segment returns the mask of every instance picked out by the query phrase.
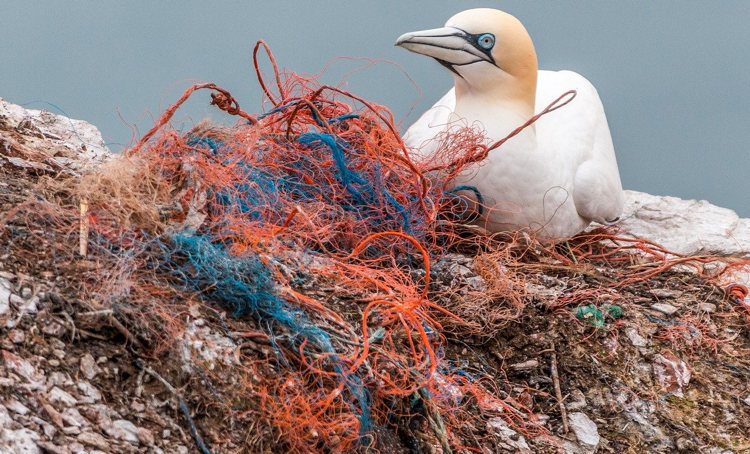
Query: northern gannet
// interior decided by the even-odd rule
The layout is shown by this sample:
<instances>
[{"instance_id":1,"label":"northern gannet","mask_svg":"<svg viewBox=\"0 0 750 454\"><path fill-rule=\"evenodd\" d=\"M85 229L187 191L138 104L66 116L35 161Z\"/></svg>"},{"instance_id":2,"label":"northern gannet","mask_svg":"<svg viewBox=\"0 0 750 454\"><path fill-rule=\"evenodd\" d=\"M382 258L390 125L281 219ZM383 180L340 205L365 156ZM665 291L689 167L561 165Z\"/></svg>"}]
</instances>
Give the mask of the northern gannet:
<instances>
[{"instance_id":1,"label":"northern gannet","mask_svg":"<svg viewBox=\"0 0 750 454\"><path fill-rule=\"evenodd\" d=\"M453 184L474 186L481 193L485 209L480 223L490 231L525 230L535 232L539 238L563 239L581 232L593 221L604 224L616 222L621 214L624 200L612 139L601 101L595 88L582 76L572 71L539 71L534 46L526 29L514 16L498 10L482 8L462 12L449 19L443 28L407 33L398 38L396 45L416 53L431 56L453 73L455 86L416 122L403 137L416 160L429 160L437 150L437 139L448 127L467 126L483 128L488 144L503 138L568 90L577 90L577 95L570 104L546 115L488 155L484 161L472 165L453 180Z\"/></svg>"}]
</instances>

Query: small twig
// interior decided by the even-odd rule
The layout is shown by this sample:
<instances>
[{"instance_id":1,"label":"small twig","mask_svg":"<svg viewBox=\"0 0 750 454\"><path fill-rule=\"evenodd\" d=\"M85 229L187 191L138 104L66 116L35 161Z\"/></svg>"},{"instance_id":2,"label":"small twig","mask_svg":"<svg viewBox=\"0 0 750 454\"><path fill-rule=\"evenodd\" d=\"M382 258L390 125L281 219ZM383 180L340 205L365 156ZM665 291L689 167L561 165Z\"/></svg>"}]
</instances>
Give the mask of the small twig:
<instances>
[{"instance_id":1,"label":"small twig","mask_svg":"<svg viewBox=\"0 0 750 454\"><path fill-rule=\"evenodd\" d=\"M108 315L112 315L114 310L110 309L104 309L102 310L98 310L80 313L77 314L77 316L95 316Z\"/></svg>"},{"instance_id":2,"label":"small twig","mask_svg":"<svg viewBox=\"0 0 750 454\"><path fill-rule=\"evenodd\" d=\"M106 318L110 325L123 335L127 341L139 348L143 349L143 346L139 339L132 334L115 316L113 309L105 309L101 310L97 310L76 314L76 317L80 317L84 316L88 317L95 316L102 316Z\"/></svg>"},{"instance_id":3,"label":"small twig","mask_svg":"<svg viewBox=\"0 0 750 454\"><path fill-rule=\"evenodd\" d=\"M185 418L192 436L199 450L203 454L211 454L211 452L206 445L198 431L196 426L190 414L190 411L184 399L174 386L173 386L159 374L139 359L136 361L136 365L144 371L159 381L173 396L177 401L179 407Z\"/></svg>"},{"instance_id":4,"label":"small twig","mask_svg":"<svg viewBox=\"0 0 750 454\"><path fill-rule=\"evenodd\" d=\"M555 346L554 341L551 345L551 372L556 398L558 402L560 410L564 433L567 434L569 431L569 427L567 415L567 411L564 404L560 385Z\"/></svg>"},{"instance_id":5,"label":"small twig","mask_svg":"<svg viewBox=\"0 0 750 454\"><path fill-rule=\"evenodd\" d=\"M73 319L67 312L64 311L60 313L63 317L67 323L60 323L64 325L69 325L69 329L71 330L70 340L75 342L77 328L75 323ZM56 319L56 321L60 322L62 320Z\"/></svg>"},{"instance_id":6,"label":"small twig","mask_svg":"<svg viewBox=\"0 0 750 454\"><path fill-rule=\"evenodd\" d=\"M91 332L83 329L79 327L76 327L79 337L82 336L92 338L103 341L108 341L111 339L110 338Z\"/></svg>"},{"instance_id":7,"label":"small twig","mask_svg":"<svg viewBox=\"0 0 750 454\"><path fill-rule=\"evenodd\" d=\"M140 348L143 347L140 341L133 335L130 332L121 322L114 317L114 315L109 315L108 319L114 328L122 334L130 342Z\"/></svg>"},{"instance_id":8,"label":"small twig","mask_svg":"<svg viewBox=\"0 0 750 454\"><path fill-rule=\"evenodd\" d=\"M83 198L80 202L80 228L79 249L79 253L82 257L86 257L88 253L89 224L88 211L88 203L87 199Z\"/></svg>"}]
</instances>

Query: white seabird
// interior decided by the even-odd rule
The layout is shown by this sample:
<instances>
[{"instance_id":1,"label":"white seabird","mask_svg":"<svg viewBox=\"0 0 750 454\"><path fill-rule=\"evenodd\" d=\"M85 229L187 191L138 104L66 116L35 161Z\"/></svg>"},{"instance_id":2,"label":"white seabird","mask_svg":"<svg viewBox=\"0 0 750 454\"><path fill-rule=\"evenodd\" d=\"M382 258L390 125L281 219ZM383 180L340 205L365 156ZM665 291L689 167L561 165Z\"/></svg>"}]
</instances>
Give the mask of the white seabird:
<instances>
[{"instance_id":1,"label":"white seabird","mask_svg":"<svg viewBox=\"0 0 750 454\"><path fill-rule=\"evenodd\" d=\"M437 139L448 127L469 126L483 128L488 145L503 138L568 90L577 90L577 95L570 104L546 115L490 153L484 161L474 164L454 179L453 184L474 186L482 194L484 209L480 224L491 231L524 230L535 232L540 238L563 239L581 232L593 221L604 224L617 221L622 211L624 198L613 145L603 106L596 90L584 77L572 71L539 71L535 49L526 29L514 16L498 10L481 8L462 12L449 19L443 28L407 33L398 38L396 45L434 58L453 73L455 86L416 122L403 137L416 160L430 160L437 149Z\"/></svg>"}]
</instances>

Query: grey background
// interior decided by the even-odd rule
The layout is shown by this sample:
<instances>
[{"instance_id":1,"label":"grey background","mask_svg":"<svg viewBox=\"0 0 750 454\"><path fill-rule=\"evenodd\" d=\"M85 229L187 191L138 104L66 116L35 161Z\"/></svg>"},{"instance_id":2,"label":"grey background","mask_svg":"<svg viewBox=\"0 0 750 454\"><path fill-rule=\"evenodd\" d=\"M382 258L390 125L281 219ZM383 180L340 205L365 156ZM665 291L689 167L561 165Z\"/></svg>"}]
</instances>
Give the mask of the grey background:
<instances>
[{"instance_id":1,"label":"grey background","mask_svg":"<svg viewBox=\"0 0 750 454\"><path fill-rule=\"evenodd\" d=\"M260 91L251 72L250 52L256 39L267 39L282 67L303 73L317 74L327 65L320 81L343 86L392 109L404 128L451 86L451 76L436 63L392 46L402 32L440 26L455 12L477 6L496 6L518 16L526 25L535 41L542 69L572 69L586 76L597 86L609 118L625 188L707 200L750 216L750 147L747 140L750 133L750 4L747 0L697 1L672 0L615 2L594 0L562 1L465 1L433 0L422 2L355 0L345 2L293 0L275 1L110 1L0 0L0 97L33 108L46 108L97 124L111 148L117 152L150 127L154 117L177 98L184 88L197 81L213 81L230 90L249 113L261 110ZM208 94L198 94L177 116L173 125L184 128L205 117L232 121L207 105ZM344 59L340 56L363 57L367 59Z\"/></svg>"}]
</instances>

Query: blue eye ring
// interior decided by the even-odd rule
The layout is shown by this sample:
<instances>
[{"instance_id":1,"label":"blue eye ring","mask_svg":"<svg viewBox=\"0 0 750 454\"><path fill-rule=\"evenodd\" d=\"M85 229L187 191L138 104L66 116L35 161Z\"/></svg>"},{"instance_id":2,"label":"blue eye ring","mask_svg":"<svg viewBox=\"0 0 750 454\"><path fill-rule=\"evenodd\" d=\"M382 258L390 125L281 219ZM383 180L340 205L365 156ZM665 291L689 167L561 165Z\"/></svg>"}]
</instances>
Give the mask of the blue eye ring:
<instances>
[{"instance_id":1,"label":"blue eye ring","mask_svg":"<svg viewBox=\"0 0 750 454\"><path fill-rule=\"evenodd\" d=\"M495 36L490 33L486 33L481 35L477 39L477 43L482 49L489 50L493 48L495 43Z\"/></svg>"}]
</instances>

